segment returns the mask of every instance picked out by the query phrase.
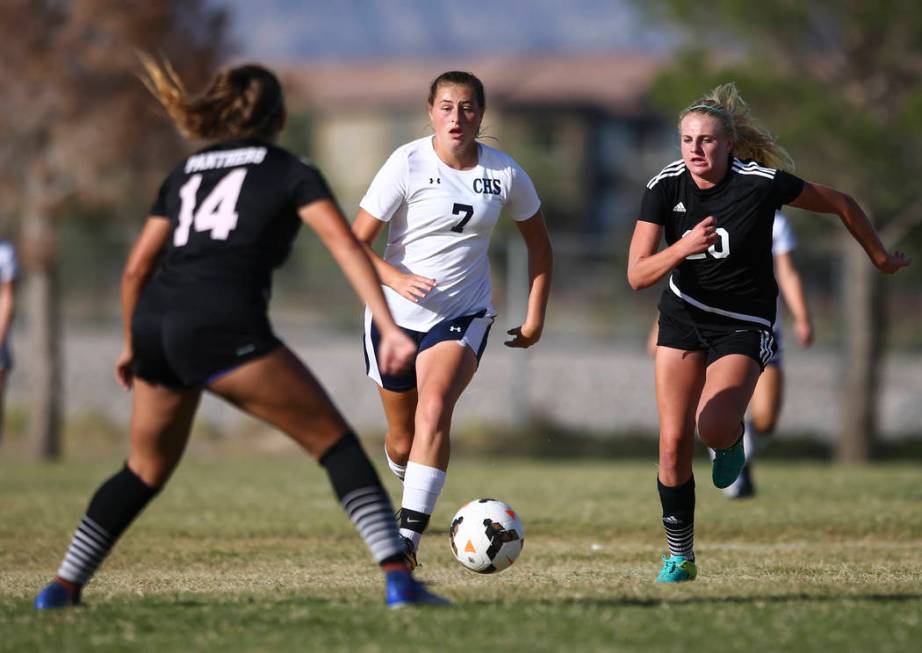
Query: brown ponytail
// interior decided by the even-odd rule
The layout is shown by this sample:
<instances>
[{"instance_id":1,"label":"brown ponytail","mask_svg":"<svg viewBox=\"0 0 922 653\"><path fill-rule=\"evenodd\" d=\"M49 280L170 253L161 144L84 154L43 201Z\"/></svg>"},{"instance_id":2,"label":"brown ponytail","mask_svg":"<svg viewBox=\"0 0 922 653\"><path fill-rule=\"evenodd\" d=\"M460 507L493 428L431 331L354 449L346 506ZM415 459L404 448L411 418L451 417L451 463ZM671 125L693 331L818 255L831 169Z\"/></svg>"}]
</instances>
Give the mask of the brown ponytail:
<instances>
[{"instance_id":1,"label":"brown ponytail","mask_svg":"<svg viewBox=\"0 0 922 653\"><path fill-rule=\"evenodd\" d=\"M196 97L190 97L177 73L166 59L161 64L142 52L140 57L146 73L141 80L168 113L182 134L188 137L215 140L234 138L258 138L273 140L284 124L285 115L284 98L280 83L274 74L264 67L252 63L220 71L205 92Z\"/></svg>"}]
</instances>

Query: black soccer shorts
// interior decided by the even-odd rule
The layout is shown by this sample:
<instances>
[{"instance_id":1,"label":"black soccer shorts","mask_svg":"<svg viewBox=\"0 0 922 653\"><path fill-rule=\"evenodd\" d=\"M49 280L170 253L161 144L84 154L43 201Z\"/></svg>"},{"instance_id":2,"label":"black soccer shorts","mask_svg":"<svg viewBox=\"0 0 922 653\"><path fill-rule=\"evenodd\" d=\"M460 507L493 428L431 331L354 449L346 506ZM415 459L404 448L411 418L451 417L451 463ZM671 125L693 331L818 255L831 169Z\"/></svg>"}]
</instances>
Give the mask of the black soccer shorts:
<instances>
[{"instance_id":1,"label":"black soccer shorts","mask_svg":"<svg viewBox=\"0 0 922 653\"><path fill-rule=\"evenodd\" d=\"M707 366L722 357L731 354L742 354L755 360L763 370L776 353L777 346L771 329L755 324L740 324L721 327L711 327L698 326L678 320L661 312L659 320L659 333L656 345L688 351L704 351L707 355L706 362Z\"/></svg>"},{"instance_id":2,"label":"black soccer shorts","mask_svg":"<svg viewBox=\"0 0 922 653\"><path fill-rule=\"evenodd\" d=\"M171 292L154 284L145 288L132 319L133 371L136 376L153 384L174 388L203 387L215 379L249 361L265 355L283 344L272 331L267 315L265 301L239 292L197 292L194 296L184 293Z\"/></svg>"}]
</instances>

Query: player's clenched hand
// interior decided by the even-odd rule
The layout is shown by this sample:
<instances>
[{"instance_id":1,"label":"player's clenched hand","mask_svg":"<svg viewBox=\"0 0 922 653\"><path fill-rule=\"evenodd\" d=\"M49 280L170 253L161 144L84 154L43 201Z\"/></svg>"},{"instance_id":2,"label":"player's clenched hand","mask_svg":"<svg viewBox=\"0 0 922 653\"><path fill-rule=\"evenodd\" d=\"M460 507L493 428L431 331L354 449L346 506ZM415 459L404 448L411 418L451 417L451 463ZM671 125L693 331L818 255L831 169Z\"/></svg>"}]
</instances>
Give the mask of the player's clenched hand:
<instances>
[{"instance_id":1,"label":"player's clenched hand","mask_svg":"<svg viewBox=\"0 0 922 653\"><path fill-rule=\"evenodd\" d=\"M115 375L119 384L127 390L131 390L133 382L133 373L131 367L133 356L131 348L126 346L118 357L115 367Z\"/></svg>"},{"instance_id":2,"label":"player's clenched hand","mask_svg":"<svg viewBox=\"0 0 922 653\"><path fill-rule=\"evenodd\" d=\"M511 339L505 341L504 344L509 347L516 348L527 348L537 343L541 336L542 328L538 327L533 327L527 324L522 325L511 329L507 331L508 335L512 336Z\"/></svg>"},{"instance_id":3,"label":"player's clenched hand","mask_svg":"<svg viewBox=\"0 0 922 653\"><path fill-rule=\"evenodd\" d=\"M715 243L717 239L716 226L716 219L712 216L708 216L696 225L693 229L686 233L680 241L686 250L685 254L686 256L705 252L709 247Z\"/></svg>"},{"instance_id":4,"label":"player's clenched hand","mask_svg":"<svg viewBox=\"0 0 922 653\"><path fill-rule=\"evenodd\" d=\"M386 333L382 333L377 353L379 370L384 374L395 374L404 370L412 363L416 353L416 345L399 328L395 327Z\"/></svg>"},{"instance_id":5,"label":"player's clenched hand","mask_svg":"<svg viewBox=\"0 0 922 653\"><path fill-rule=\"evenodd\" d=\"M413 274L408 273L404 274L402 273L395 276L388 285L402 296L414 302L418 302L426 297L429 293L436 285L436 280Z\"/></svg>"}]
</instances>

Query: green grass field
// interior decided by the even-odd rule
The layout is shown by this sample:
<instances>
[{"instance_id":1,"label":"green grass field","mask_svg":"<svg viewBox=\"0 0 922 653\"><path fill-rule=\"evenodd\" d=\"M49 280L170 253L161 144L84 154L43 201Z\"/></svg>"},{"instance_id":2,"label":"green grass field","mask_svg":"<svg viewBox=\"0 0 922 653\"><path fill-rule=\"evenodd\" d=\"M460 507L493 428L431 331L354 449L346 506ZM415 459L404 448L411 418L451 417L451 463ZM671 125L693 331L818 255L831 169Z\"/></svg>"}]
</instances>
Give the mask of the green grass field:
<instances>
[{"instance_id":1,"label":"green grass field","mask_svg":"<svg viewBox=\"0 0 922 653\"><path fill-rule=\"evenodd\" d=\"M710 484L706 461L699 462L697 524L698 581L678 587L653 584L663 546L653 462L602 461L549 463L520 460L456 460L421 554L420 577L457 602L455 608L389 612L384 608L380 575L334 501L324 475L304 456L254 457L226 456L186 460L169 486L127 534L84 594L84 608L38 615L30 606L35 593L53 574L92 490L119 462L71 462L50 467L0 459L0 650L7 651L430 651L914 651L922 637L922 476L918 465L894 464L849 469L816 463L768 462L756 469L760 495L750 502L727 502ZM451 557L446 530L453 511L466 499L492 495L512 503L526 526L526 547L518 564L498 576L479 576L461 568Z\"/></svg>"}]
</instances>

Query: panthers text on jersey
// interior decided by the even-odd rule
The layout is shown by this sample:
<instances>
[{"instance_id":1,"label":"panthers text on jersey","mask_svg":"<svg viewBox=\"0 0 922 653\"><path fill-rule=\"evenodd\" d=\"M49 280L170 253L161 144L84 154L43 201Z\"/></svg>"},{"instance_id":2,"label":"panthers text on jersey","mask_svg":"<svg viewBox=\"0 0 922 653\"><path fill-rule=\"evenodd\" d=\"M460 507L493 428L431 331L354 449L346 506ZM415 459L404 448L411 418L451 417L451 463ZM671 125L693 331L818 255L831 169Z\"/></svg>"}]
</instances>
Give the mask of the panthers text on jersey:
<instances>
[{"instance_id":1,"label":"panthers text on jersey","mask_svg":"<svg viewBox=\"0 0 922 653\"><path fill-rule=\"evenodd\" d=\"M269 291L272 271L286 260L301 223L297 210L314 201L332 197L328 186L316 168L281 148L257 139L224 141L191 155L172 171L162 185L150 214L168 218L174 226L156 282L176 287L219 282Z\"/></svg>"},{"instance_id":2,"label":"panthers text on jersey","mask_svg":"<svg viewBox=\"0 0 922 653\"><path fill-rule=\"evenodd\" d=\"M472 314L485 309L488 315L494 315L487 251L491 235L503 208L516 221L527 220L539 210L540 202L532 182L523 169L508 154L478 142L478 164L469 170L456 170L443 163L435 152L432 137L424 137L397 148L375 177L359 206L378 220L389 223L384 260L399 270L435 279L437 284L427 297L416 303L406 299L388 287L384 287L385 296L397 323L412 330L424 332L445 319Z\"/></svg>"},{"instance_id":3,"label":"panthers text on jersey","mask_svg":"<svg viewBox=\"0 0 922 653\"><path fill-rule=\"evenodd\" d=\"M667 244L672 245L706 217L715 216L718 240L706 251L689 256L669 275L660 303L660 310L684 322L718 326L752 322L770 328L775 320L778 289L774 277L772 251L772 229L776 210L800 196L804 184L802 180L784 171L768 168L757 163L733 158L722 182L708 189L699 189L681 160L668 165L647 184L638 219L663 226Z\"/></svg>"}]
</instances>

